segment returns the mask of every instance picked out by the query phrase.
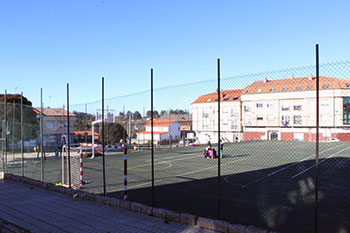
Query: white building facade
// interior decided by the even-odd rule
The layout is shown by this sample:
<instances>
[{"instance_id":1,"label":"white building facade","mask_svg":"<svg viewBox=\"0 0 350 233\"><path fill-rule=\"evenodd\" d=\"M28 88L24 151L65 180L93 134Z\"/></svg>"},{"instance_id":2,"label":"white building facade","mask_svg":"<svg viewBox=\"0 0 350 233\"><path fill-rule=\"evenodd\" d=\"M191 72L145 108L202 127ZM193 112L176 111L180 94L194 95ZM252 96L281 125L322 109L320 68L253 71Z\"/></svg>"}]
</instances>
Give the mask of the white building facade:
<instances>
[{"instance_id":1,"label":"white building facade","mask_svg":"<svg viewBox=\"0 0 350 233\"><path fill-rule=\"evenodd\" d=\"M193 129L196 134L196 142L203 145L209 141L212 143L217 143L218 139L218 93L211 93L199 97L191 104ZM240 89L221 91L220 115L220 134L222 142L233 142L241 140L242 136L241 121L241 108L240 97L242 90Z\"/></svg>"},{"instance_id":2,"label":"white building facade","mask_svg":"<svg viewBox=\"0 0 350 233\"><path fill-rule=\"evenodd\" d=\"M316 78L311 76L302 78L294 78L292 75L290 79L270 80L265 79L253 83L242 90L233 90L221 91L221 126L220 124L221 137L225 141L233 142L237 140L276 140L299 141L316 141ZM336 138L341 141L350 141L350 80L346 80L328 77L320 77L319 106L320 117L319 120L319 136L321 141L333 138ZM218 102L214 100L218 97L216 92L198 97L192 104L193 122L193 128L196 133L198 142L202 144L206 143L209 139L213 142L217 142L217 116Z\"/></svg>"},{"instance_id":3,"label":"white building facade","mask_svg":"<svg viewBox=\"0 0 350 233\"><path fill-rule=\"evenodd\" d=\"M154 143L158 143L164 140L175 140L180 138L181 136L180 124L178 121L170 120L154 120L153 123L153 129ZM146 130L142 132L137 133L137 141L140 143L147 143L152 140L151 139L151 122L149 122L145 125L146 129Z\"/></svg>"},{"instance_id":4,"label":"white building facade","mask_svg":"<svg viewBox=\"0 0 350 233\"><path fill-rule=\"evenodd\" d=\"M269 140L306 141L316 141L316 80L314 77L302 78L294 78L293 75L290 79L276 80L267 80L255 82L244 89L241 97L242 105L242 114L243 140ZM350 141L349 114L350 109L346 110L350 95L350 81L341 79L326 77L320 77L319 106L319 124L320 128L319 132L320 142L332 138L336 138L342 141Z\"/></svg>"}]
</instances>

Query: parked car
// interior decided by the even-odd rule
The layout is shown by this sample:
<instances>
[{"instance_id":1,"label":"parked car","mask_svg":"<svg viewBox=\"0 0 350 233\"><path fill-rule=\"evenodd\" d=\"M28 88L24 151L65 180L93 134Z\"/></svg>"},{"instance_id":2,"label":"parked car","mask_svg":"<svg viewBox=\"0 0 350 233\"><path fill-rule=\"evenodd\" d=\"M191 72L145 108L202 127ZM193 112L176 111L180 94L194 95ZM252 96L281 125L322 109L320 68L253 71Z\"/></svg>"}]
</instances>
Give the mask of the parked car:
<instances>
[{"instance_id":1,"label":"parked car","mask_svg":"<svg viewBox=\"0 0 350 233\"><path fill-rule=\"evenodd\" d=\"M336 138L330 138L326 139L326 142L340 142L340 140Z\"/></svg>"}]
</instances>

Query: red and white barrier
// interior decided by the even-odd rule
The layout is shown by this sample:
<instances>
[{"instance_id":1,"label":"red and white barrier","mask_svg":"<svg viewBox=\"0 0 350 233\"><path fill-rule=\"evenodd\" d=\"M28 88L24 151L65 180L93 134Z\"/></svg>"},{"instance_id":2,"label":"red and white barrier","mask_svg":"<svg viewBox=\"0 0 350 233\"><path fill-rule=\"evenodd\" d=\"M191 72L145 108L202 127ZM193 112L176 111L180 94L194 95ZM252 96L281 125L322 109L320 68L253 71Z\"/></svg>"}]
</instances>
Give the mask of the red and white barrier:
<instances>
[{"instance_id":1,"label":"red and white barrier","mask_svg":"<svg viewBox=\"0 0 350 233\"><path fill-rule=\"evenodd\" d=\"M80 147L84 146L87 147L101 148L104 146L100 144L98 144L84 143L80 143ZM121 148L121 146L107 145L105 145L105 148Z\"/></svg>"},{"instance_id":2,"label":"red and white barrier","mask_svg":"<svg viewBox=\"0 0 350 233\"><path fill-rule=\"evenodd\" d=\"M83 184L83 158L82 149L80 149L80 188Z\"/></svg>"}]
</instances>

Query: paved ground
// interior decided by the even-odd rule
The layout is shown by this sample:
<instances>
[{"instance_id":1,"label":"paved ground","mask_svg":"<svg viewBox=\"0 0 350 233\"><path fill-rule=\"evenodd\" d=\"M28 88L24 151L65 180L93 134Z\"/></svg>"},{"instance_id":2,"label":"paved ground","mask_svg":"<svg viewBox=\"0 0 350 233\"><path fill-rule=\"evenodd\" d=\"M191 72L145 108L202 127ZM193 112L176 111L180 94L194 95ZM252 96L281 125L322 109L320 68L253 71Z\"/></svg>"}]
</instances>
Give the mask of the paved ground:
<instances>
[{"instance_id":1,"label":"paved ground","mask_svg":"<svg viewBox=\"0 0 350 233\"><path fill-rule=\"evenodd\" d=\"M140 214L118 208L72 198L68 196L23 184L5 180L0 180L0 232L98 232L213 232L195 227L171 222L167 223L161 219Z\"/></svg>"}]
</instances>

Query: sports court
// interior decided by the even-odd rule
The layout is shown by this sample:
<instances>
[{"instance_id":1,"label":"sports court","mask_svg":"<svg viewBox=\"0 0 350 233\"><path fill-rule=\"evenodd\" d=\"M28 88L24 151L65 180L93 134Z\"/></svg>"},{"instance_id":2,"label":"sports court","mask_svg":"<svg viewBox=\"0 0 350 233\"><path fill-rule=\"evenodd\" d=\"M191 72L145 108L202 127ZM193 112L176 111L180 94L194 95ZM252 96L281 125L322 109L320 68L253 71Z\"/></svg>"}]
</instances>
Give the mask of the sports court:
<instances>
[{"instance_id":1,"label":"sports court","mask_svg":"<svg viewBox=\"0 0 350 233\"><path fill-rule=\"evenodd\" d=\"M314 220L315 160L316 142L272 141L250 141L224 145L223 157L221 161L221 181L220 218L235 223L258 226L267 229L285 232L307 232L313 229ZM180 212L187 212L203 216L218 218L218 159L205 159L203 155L204 146L192 146L155 149L154 164L155 206L174 210ZM319 152L320 182L319 194L320 228L326 232L330 232L341 227L349 228L350 211L342 207L350 205L347 197L350 193L350 185L348 181L350 177L350 143L338 142L320 142ZM151 154L150 150L142 152L132 152L128 154L128 196L130 200L152 205ZM124 187L123 183L124 173L124 156L120 154L106 155L106 178L108 195L122 198ZM82 189L90 192L99 193L103 192L102 156L98 156L93 159L84 158L84 180L92 182L84 185ZM61 178L60 170L61 166L59 159L53 157L45 161L45 180L52 182L60 182ZM26 163L26 174L40 175L40 163L33 160ZM11 169L16 170L17 165L13 165Z\"/></svg>"}]
</instances>

